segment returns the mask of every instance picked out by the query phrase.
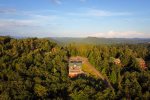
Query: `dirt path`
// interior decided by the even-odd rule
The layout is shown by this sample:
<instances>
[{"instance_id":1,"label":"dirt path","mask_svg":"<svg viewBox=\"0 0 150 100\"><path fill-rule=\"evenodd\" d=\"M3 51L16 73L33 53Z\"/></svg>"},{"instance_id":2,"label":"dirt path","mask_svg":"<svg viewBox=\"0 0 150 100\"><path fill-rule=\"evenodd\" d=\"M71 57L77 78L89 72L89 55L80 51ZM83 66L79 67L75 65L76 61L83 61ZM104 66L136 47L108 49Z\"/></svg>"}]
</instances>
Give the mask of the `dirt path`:
<instances>
[{"instance_id":1,"label":"dirt path","mask_svg":"<svg viewBox=\"0 0 150 100\"><path fill-rule=\"evenodd\" d=\"M97 70L96 70L94 66L91 65L87 59L88 58L84 58L83 60L83 64L85 64L87 69L89 69L94 72L95 76L97 76L103 80L104 80L104 78L102 74Z\"/></svg>"},{"instance_id":2,"label":"dirt path","mask_svg":"<svg viewBox=\"0 0 150 100\"><path fill-rule=\"evenodd\" d=\"M102 75L94 66L90 64L87 58L84 58L83 60L83 64L86 64L88 69L91 69L95 74L97 76L103 80L107 85L109 87L113 89L113 88L109 81L107 77Z\"/></svg>"}]
</instances>

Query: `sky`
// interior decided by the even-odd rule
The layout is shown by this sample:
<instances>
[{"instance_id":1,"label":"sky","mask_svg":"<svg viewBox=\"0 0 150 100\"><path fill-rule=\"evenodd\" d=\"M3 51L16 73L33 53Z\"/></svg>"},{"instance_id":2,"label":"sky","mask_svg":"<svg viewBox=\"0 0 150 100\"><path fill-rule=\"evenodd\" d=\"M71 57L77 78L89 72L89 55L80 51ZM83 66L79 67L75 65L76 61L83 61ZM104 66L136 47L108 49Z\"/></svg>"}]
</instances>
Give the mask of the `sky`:
<instances>
[{"instance_id":1,"label":"sky","mask_svg":"<svg viewBox=\"0 0 150 100\"><path fill-rule=\"evenodd\" d=\"M0 0L0 35L18 36L25 37L23 36L30 37L86 37L90 36L95 37L118 38L150 38L150 0Z\"/></svg>"}]
</instances>

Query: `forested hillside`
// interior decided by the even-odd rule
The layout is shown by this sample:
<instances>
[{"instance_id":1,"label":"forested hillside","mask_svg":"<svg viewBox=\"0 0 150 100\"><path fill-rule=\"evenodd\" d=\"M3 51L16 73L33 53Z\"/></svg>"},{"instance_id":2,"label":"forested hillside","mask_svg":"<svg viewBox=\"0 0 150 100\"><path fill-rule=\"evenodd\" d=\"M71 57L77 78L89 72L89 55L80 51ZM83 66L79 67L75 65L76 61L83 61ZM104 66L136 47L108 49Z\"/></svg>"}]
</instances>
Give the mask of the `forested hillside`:
<instances>
[{"instance_id":1,"label":"forested hillside","mask_svg":"<svg viewBox=\"0 0 150 100\"><path fill-rule=\"evenodd\" d=\"M127 99L150 100L150 44L141 44L125 45L121 44L103 45L97 45L75 44L70 44L65 46L61 46L47 39L30 38L24 39L15 39L8 37L2 37L1 35L0 40L0 100L29 99L58 99L86 100L97 100L120 99ZM82 56L88 58L89 62L100 72L107 77L111 84L113 88L109 88L105 82L101 79L96 78L91 75L81 76L83 75L73 78L68 78L68 58L72 56ZM142 67L137 59L143 59L146 63L144 67ZM115 63L115 59L119 59L120 63Z\"/></svg>"}]
</instances>

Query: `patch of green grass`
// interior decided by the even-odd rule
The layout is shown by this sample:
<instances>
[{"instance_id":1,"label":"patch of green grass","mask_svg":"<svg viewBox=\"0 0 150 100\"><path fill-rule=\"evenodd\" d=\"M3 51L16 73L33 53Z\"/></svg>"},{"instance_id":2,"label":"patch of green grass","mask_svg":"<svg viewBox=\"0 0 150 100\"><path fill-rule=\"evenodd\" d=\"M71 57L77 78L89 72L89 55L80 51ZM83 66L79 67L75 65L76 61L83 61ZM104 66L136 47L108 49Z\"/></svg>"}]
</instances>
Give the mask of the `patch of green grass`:
<instances>
[{"instance_id":1,"label":"patch of green grass","mask_svg":"<svg viewBox=\"0 0 150 100\"><path fill-rule=\"evenodd\" d=\"M86 64L82 64L82 71L86 72L87 75L91 76L95 76L97 79L97 76L95 72Z\"/></svg>"}]
</instances>

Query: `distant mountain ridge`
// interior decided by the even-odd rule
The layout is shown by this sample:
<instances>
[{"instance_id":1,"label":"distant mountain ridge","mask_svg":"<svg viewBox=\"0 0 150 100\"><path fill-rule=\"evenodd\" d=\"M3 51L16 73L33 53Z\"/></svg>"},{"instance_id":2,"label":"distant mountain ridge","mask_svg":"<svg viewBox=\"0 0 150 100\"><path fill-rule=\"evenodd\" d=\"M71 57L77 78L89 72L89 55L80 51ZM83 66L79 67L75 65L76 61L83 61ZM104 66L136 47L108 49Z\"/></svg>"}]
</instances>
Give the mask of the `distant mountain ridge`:
<instances>
[{"instance_id":1,"label":"distant mountain ridge","mask_svg":"<svg viewBox=\"0 0 150 100\"><path fill-rule=\"evenodd\" d=\"M102 44L137 44L146 43L150 43L150 38L112 38L96 37L45 37L45 39L49 39L51 41L55 42L59 44L66 44L75 43L79 44L77 43L88 44L97 44L95 45ZM30 38L28 37L24 37L12 36L12 38L18 38L16 39L26 38ZM34 37L29 37L32 38L36 38Z\"/></svg>"},{"instance_id":2,"label":"distant mountain ridge","mask_svg":"<svg viewBox=\"0 0 150 100\"><path fill-rule=\"evenodd\" d=\"M72 43L76 43L91 44L133 44L146 43L150 43L150 38L110 38L96 37L87 37L83 38L79 37L80 38L76 37L78 38L70 37L53 37L52 39L57 41L55 42L59 42L65 44Z\"/></svg>"}]
</instances>

